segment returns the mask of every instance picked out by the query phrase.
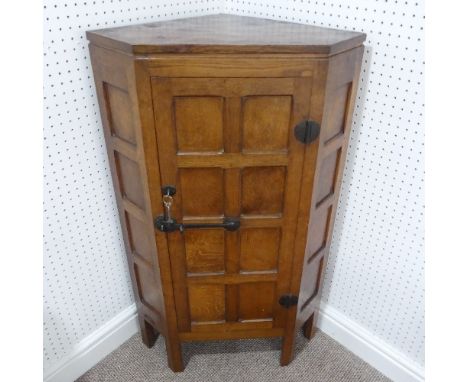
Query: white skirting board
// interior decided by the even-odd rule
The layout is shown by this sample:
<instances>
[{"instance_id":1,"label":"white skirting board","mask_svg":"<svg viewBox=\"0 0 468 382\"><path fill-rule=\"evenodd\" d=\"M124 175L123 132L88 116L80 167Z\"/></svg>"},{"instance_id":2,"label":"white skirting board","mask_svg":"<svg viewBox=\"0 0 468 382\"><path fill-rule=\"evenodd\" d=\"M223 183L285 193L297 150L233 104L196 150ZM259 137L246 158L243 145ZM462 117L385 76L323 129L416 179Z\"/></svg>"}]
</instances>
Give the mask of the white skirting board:
<instances>
[{"instance_id":1,"label":"white skirting board","mask_svg":"<svg viewBox=\"0 0 468 382\"><path fill-rule=\"evenodd\" d=\"M136 333L138 332L138 320L136 312L136 305L132 304L109 321L77 344L73 349L69 355L51 369L44 371L44 382L73 382Z\"/></svg>"},{"instance_id":2,"label":"white skirting board","mask_svg":"<svg viewBox=\"0 0 468 382\"><path fill-rule=\"evenodd\" d=\"M419 382L424 381L424 368L407 357L397 350L375 336L366 329L344 315L333 307L322 303L320 307L320 313L318 317L317 327L342 345L386 376L396 382Z\"/></svg>"},{"instance_id":3,"label":"white skirting board","mask_svg":"<svg viewBox=\"0 0 468 382\"><path fill-rule=\"evenodd\" d=\"M395 382L419 382L424 381L424 371L422 367L415 363L387 344L374 336L364 328L348 318L332 307L322 303L317 324L318 328ZM53 368L45 372L44 382L73 382L79 377L127 340L138 331L138 322L136 312L136 306L133 304L83 340L74 348L72 352Z\"/></svg>"}]
</instances>

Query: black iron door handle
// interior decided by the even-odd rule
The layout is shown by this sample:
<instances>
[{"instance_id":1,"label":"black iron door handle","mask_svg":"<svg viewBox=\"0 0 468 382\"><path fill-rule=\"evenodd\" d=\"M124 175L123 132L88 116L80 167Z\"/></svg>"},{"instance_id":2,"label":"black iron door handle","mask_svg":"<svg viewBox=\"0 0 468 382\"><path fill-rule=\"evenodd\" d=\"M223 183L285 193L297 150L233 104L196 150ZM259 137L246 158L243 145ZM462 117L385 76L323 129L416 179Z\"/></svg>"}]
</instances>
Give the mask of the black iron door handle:
<instances>
[{"instance_id":1,"label":"black iron door handle","mask_svg":"<svg viewBox=\"0 0 468 382\"><path fill-rule=\"evenodd\" d=\"M219 228L223 228L229 231L233 231L237 230L240 226L240 220L236 218L224 218L223 223L177 223L176 219L171 219L167 220L166 216L158 216L155 220L155 227L159 230L163 232L169 232L178 231L182 232L187 229L196 229Z\"/></svg>"}]
</instances>

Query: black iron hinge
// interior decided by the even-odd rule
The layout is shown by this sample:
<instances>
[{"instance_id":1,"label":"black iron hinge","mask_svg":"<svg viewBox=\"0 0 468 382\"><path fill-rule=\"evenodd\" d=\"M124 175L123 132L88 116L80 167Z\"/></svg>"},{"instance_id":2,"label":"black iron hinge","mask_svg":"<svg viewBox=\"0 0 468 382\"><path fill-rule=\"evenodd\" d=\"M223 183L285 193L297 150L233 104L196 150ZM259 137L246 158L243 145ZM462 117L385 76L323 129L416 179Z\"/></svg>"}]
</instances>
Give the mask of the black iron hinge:
<instances>
[{"instance_id":1,"label":"black iron hinge","mask_svg":"<svg viewBox=\"0 0 468 382\"><path fill-rule=\"evenodd\" d=\"M292 306L297 305L298 301L298 296L292 295L288 294L290 295L284 295L280 297L279 302L280 305L286 308L290 308Z\"/></svg>"},{"instance_id":2,"label":"black iron hinge","mask_svg":"<svg viewBox=\"0 0 468 382\"><path fill-rule=\"evenodd\" d=\"M296 125L294 129L294 134L297 140L305 144L308 144L312 142L319 136L320 132L320 124L314 121L310 120L305 120Z\"/></svg>"}]
</instances>

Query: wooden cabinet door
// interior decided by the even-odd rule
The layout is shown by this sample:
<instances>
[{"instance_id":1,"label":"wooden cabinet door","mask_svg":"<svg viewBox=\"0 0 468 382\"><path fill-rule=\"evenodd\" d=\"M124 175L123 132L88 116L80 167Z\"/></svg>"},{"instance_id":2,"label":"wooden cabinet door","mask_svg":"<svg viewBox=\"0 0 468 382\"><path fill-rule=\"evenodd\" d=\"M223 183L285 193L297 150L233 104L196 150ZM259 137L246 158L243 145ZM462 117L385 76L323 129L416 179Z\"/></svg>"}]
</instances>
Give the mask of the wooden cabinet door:
<instances>
[{"instance_id":1,"label":"wooden cabinet door","mask_svg":"<svg viewBox=\"0 0 468 382\"><path fill-rule=\"evenodd\" d=\"M187 230L183 232L157 233L166 237L170 260L179 334L182 340L218 338L236 338L260 336L282 336L285 323L287 310L278 303L280 296L288 293L298 210L304 150L305 146L294 138L294 125L308 118L311 83L310 78L174 78L152 77L152 85L161 185L176 185L172 209L172 216L182 223L221 223L224 217L240 218L240 228L236 231L228 231L221 228Z\"/></svg>"}]
</instances>

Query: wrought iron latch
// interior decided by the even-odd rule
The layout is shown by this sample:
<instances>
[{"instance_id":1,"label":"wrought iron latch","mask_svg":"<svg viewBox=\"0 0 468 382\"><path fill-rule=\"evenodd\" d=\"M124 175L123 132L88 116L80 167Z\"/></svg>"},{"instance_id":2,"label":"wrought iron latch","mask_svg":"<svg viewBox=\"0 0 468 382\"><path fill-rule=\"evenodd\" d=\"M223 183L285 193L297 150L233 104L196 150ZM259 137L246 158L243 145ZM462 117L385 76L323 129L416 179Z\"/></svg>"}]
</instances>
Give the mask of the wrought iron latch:
<instances>
[{"instance_id":1,"label":"wrought iron latch","mask_svg":"<svg viewBox=\"0 0 468 382\"><path fill-rule=\"evenodd\" d=\"M286 308L290 308L290 307L298 304L298 296L297 296L289 294L287 295L282 295L279 300L279 304L284 307Z\"/></svg>"},{"instance_id":2,"label":"wrought iron latch","mask_svg":"<svg viewBox=\"0 0 468 382\"><path fill-rule=\"evenodd\" d=\"M159 216L155 219L154 224L157 229L163 232L169 232L178 231L182 232L187 229L196 229L219 228L223 228L229 231L236 231L240 226L240 220L235 218L224 218L222 223L178 223L171 215L171 209L173 200L172 196L176 194L176 188L173 186L164 186L162 189L164 209L164 216Z\"/></svg>"},{"instance_id":3,"label":"wrought iron latch","mask_svg":"<svg viewBox=\"0 0 468 382\"><path fill-rule=\"evenodd\" d=\"M155 227L159 230L163 232L169 232L178 231L182 232L187 229L196 229L219 228L223 228L229 231L235 231L240 227L240 223L239 219L231 218L224 218L223 223L178 223L175 219L167 220L162 216L160 216L155 219Z\"/></svg>"},{"instance_id":4,"label":"wrought iron latch","mask_svg":"<svg viewBox=\"0 0 468 382\"><path fill-rule=\"evenodd\" d=\"M305 120L296 125L294 129L294 134L297 140L305 144L308 144L312 142L319 136L320 130L320 124L314 121L310 120Z\"/></svg>"}]
</instances>

